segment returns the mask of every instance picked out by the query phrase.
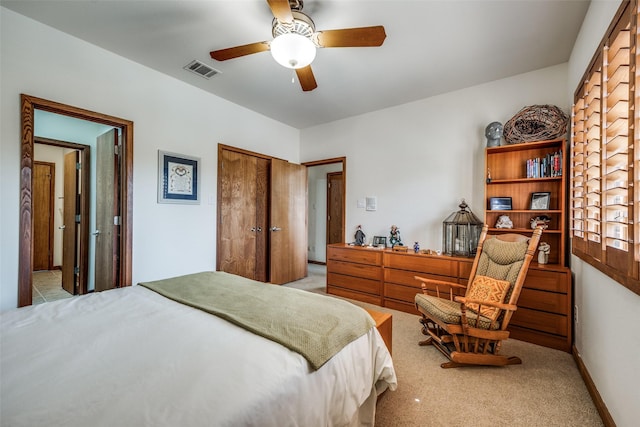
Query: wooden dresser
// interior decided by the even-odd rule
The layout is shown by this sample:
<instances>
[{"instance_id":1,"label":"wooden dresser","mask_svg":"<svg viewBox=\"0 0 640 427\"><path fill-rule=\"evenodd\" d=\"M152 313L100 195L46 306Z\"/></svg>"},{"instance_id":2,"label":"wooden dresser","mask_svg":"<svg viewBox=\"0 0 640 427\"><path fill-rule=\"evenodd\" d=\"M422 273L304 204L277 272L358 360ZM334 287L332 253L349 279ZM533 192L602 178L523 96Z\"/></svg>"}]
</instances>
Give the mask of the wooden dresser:
<instances>
[{"instance_id":1,"label":"wooden dresser","mask_svg":"<svg viewBox=\"0 0 640 427\"><path fill-rule=\"evenodd\" d=\"M351 246L341 243L327 246L327 293L379 305L417 315L414 303L415 294L421 292L420 283L414 279L415 275L466 284L473 262L473 258L467 258L419 254L412 252L394 252L389 249L384 250ZM566 267L532 264L529 269L518 304L518 309L511 320L509 329L513 338L569 352L572 344L571 277L570 270Z\"/></svg>"},{"instance_id":2,"label":"wooden dresser","mask_svg":"<svg viewBox=\"0 0 640 427\"><path fill-rule=\"evenodd\" d=\"M334 244L327 247L327 293L373 304L383 306L382 295L382 285L383 275L382 262L383 250L365 249L344 244Z\"/></svg>"}]
</instances>

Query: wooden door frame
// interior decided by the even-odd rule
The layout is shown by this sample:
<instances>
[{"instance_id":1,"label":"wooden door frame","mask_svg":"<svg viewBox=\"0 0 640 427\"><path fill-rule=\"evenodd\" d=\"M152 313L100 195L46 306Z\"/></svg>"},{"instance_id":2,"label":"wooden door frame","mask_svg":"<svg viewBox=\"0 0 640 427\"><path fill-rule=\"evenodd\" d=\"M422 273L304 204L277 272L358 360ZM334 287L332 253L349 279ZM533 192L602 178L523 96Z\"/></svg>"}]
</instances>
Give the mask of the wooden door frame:
<instances>
[{"instance_id":1,"label":"wooden door frame","mask_svg":"<svg viewBox=\"0 0 640 427\"><path fill-rule=\"evenodd\" d=\"M342 204L342 229L344 233L346 229L346 197L347 161L346 157L337 157L335 158L331 158L320 160L306 162L300 163L305 166L309 167L340 163L342 164L343 184L342 193L343 197Z\"/></svg>"},{"instance_id":2,"label":"wooden door frame","mask_svg":"<svg viewBox=\"0 0 640 427\"><path fill-rule=\"evenodd\" d=\"M79 258L79 289L77 289L79 294L86 294L88 291L88 268L89 224L90 200L89 191L82 191L80 197L80 213L81 217L79 238L84 244L80 246ZM86 189L90 189L90 174L91 176L90 161L91 151L90 146L61 140L40 137L34 136L34 143L42 144L75 150L79 151L82 167L80 183L81 188Z\"/></svg>"},{"instance_id":3,"label":"wooden door frame","mask_svg":"<svg viewBox=\"0 0 640 427\"><path fill-rule=\"evenodd\" d=\"M40 110L115 127L121 129L123 145L121 153L122 157L122 186L120 194L122 205L121 217L120 268L120 286L132 286L132 231L133 209L133 122L128 120L95 112L24 94L21 94L21 145L20 168L20 203L18 289L18 307L32 305L32 272L33 264L32 241L32 176L34 145L34 110Z\"/></svg>"},{"instance_id":4,"label":"wooden door frame","mask_svg":"<svg viewBox=\"0 0 640 427\"><path fill-rule=\"evenodd\" d=\"M55 201L55 163L51 162L39 161L34 160L34 164L48 165L52 172L49 185L49 216L48 225L49 235L47 261L47 270L53 270L54 246L54 223Z\"/></svg>"}]
</instances>

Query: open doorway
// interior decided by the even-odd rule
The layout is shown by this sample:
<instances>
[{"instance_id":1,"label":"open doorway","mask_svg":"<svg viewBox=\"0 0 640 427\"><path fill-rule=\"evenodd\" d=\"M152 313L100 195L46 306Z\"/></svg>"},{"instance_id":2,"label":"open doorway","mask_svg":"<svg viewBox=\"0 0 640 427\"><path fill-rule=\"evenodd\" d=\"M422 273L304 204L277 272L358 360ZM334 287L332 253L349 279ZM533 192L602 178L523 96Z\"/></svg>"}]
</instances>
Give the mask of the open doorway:
<instances>
[{"instance_id":1,"label":"open doorway","mask_svg":"<svg viewBox=\"0 0 640 427\"><path fill-rule=\"evenodd\" d=\"M111 215L109 231L107 238L116 244L118 256L113 263L114 278L112 283L118 287L131 285L132 263L131 259L132 243L132 222L133 122L126 120L22 94L21 100L22 142L21 146L20 221L18 292L18 307L31 305L33 300L32 275L34 264L33 244L34 240L33 228L35 211L33 203L34 187L34 153L36 136L34 130L36 126L36 112L45 112L89 122L118 130L110 138L114 145L111 149L114 154L108 162L113 166L117 180L110 188L118 202L118 211ZM88 278L88 261L73 273ZM80 240L83 234L89 236L89 221L80 226ZM78 202L82 214L88 217L89 205ZM80 222L83 218L76 212L73 218L74 223ZM88 254L88 246L87 242L79 252ZM92 187L90 183L81 184L86 191ZM81 282L78 293L87 292ZM99 175L97 166L95 175Z\"/></svg>"},{"instance_id":2,"label":"open doorway","mask_svg":"<svg viewBox=\"0 0 640 427\"><path fill-rule=\"evenodd\" d=\"M307 166L308 176L308 263L326 265L326 244L344 242L345 230L346 167L346 157L341 157L302 163Z\"/></svg>"},{"instance_id":3,"label":"open doorway","mask_svg":"<svg viewBox=\"0 0 640 427\"><path fill-rule=\"evenodd\" d=\"M88 215L81 215L82 212L89 212L89 200L90 146L61 140L34 136L33 217L33 250L32 303L36 304L66 298L87 292L87 276L86 272L87 256ZM61 128L61 123L47 113L36 111L35 118L36 128L34 133L40 135L49 133L50 125L55 123L55 128Z\"/></svg>"}]
</instances>

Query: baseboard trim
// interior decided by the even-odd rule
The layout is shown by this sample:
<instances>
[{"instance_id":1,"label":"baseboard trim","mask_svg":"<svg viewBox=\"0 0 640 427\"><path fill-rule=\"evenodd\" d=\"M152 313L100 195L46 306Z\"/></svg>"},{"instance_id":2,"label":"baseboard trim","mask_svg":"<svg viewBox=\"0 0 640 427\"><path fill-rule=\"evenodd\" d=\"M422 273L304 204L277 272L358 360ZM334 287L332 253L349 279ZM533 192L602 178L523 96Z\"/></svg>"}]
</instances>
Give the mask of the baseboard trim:
<instances>
[{"instance_id":1,"label":"baseboard trim","mask_svg":"<svg viewBox=\"0 0 640 427\"><path fill-rule=\"evenodd\" d=\"M596 386L591 377L579 354L577 349L574 344L572 347L572 354L575 362L578 368L582 378L592 399L601 418L605 426L606 427L617 427L598 391Z\"/></svg>"},{"instance_id":2,"label":"baseboard trim","mask_svg":"<svg viewBox=\"0 0 640 427\"><path fill-rule=\"evenodd\" d=\"M317 261L309 260L308 259L308 263L311 264L322 265L326 265L326 262Z\"/></svg>"}]
</instances>

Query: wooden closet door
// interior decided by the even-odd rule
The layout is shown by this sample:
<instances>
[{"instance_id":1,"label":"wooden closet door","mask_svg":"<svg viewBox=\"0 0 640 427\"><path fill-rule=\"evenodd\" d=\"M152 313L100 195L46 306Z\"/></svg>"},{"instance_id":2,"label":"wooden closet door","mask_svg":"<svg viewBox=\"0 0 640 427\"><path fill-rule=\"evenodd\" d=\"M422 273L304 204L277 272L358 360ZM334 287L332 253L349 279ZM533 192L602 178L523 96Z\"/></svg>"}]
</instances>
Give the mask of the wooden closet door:
<instances>
[{"instance_id":1,"label":"wooden closet door","mask_svg":"<svg viewBox=\"0 0 640 427\"><path fill-rule=\"evenodd\" d=\"M270 239L270 282L276 284L281 284L304 278L307 274L307 170L306 166L290 163L277 159L271 159L271 216Z\"/></svg>"},{"instance_id":2,"label":"wooden closet door","mask_svg":"<svg viewBox=\"0 0 640 427\"><path fill-rule=\"evenodd\" d=\"M270 161L263 158L256 158L256 214L255 222L256 226L256 253L255 280L266 282L269 281L269 232L268 230L270 182Z\"/></svg>"},{"instance_id":3,"label":"wooden closet door","mask_svg":"<svg viewBox=\"0 0 640 427\"><path fill-rule=\"evenodd\" d=\"M264 264L263 260L257 263L257 233L256 214L257 210L256 199L258 192L258 159L254 156L227 150L222 150L219 165L219 197L217 269L223 271L256 280L260 280L256 274L256 264Z\"/></svg>"}]
</instances>

